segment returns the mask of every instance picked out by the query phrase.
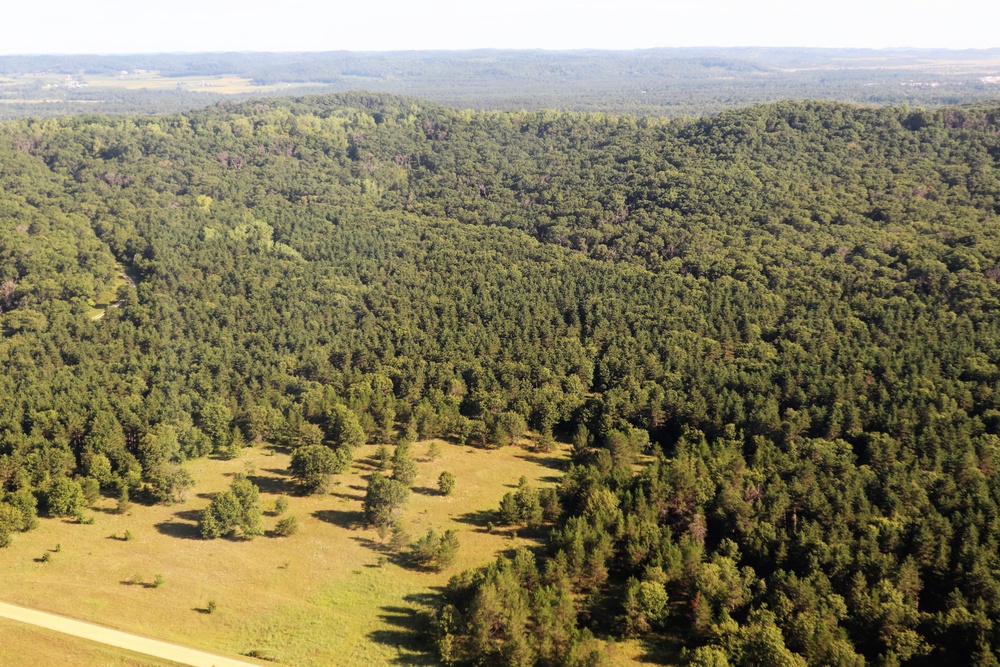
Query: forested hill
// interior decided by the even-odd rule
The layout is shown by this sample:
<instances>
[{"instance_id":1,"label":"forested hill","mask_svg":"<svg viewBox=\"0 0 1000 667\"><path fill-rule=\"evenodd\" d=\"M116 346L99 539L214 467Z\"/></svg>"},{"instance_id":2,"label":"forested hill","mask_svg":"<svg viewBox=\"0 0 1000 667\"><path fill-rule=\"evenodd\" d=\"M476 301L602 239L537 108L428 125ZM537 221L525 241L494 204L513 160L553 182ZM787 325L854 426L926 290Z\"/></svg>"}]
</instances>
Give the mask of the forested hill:
<instances>
[{"instance_id":1,"label":"forested hill","mask_svg":"<svg viewBox=\"0 0 1000 667\"><path fill-rule=\"evenodd\" d=\"M264 438L290 447L334 436L328 415L336 404L355 414L368 440L384 442L405 431L491 447L520 414L544 449L553 437L573 439L575 464L543 514L527 489L500 510L505 519L547 534L546 547L455 578L443 595L432 633L444 661L490 664L594 664L602 659L589 637L639 636L694 665L996 664L1000 645L1000 318L1000 230L998 226L1000 108L871 109L828 103L783 103L686 121L553 112L460 112L409 99L354 95L257 101L156 118L86 116L0 124L0 544L32 525L35 511L59 514L76 494L126 495L151 502L168 497L182 461Z\"/></svg>"}]
</instances>

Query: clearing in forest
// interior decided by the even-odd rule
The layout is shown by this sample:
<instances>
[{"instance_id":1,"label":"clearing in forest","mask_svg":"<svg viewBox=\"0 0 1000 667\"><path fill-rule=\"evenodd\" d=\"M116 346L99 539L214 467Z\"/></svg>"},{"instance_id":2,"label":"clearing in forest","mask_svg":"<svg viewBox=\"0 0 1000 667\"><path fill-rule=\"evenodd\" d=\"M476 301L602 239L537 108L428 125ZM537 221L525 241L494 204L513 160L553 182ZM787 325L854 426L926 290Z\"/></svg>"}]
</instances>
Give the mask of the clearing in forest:
<instances>
[{"instance_id":1,"label":"clearing in forest","mask_svg":"<svg viewBox=\"0 0 1000 667\"><path fill-rule=\"evenodd\" d=\"M0 600L224 655L268 656L285 665L368 665L392 663L404 655L411 661L434 663L415 641L420 606L456 572L488 562L496 553L535 543L531 537L487 526L503 495L516 486L521 475L538 487L555 483L569 461L565 450L538 455L517 447L488 451L439 442L440 454L431 461L425 441L412 446L419 471L402 518L413 541L429 529L457 529L461 546L454 566L441 572L414 569L388 551L380 535L363 525L362 503L367 476L374 470L375 445L358 448L351 471L338 476L328 495L300 496L287 473L289 454L264 447L250 448L237 460L202 459L186 463L196 482L189 499L181 504L146 506L134 502L128 514L117 514L115 500L103 499L84 513L96 519L90 526L63 519L41 519L39 529L16 536L13 546L0 551ZM290 496L288 514L298 518L300 532L284 539L268 535L252 540L201 540L196 526L200 511L242 471L260 488L263 509L270 510L281 493ZM32 656L31 664L45 663L52 651L84 656L74 664L135 664L121 653L103 651L69 638L38 641L44 631L0 625L6 654ZM437 492L438 475L447 469L458 479L453 496ZM265 513L264 525L270 532L279 518ZM158 574L163 585L151 585Z\"/></svg>"}]
</instances>

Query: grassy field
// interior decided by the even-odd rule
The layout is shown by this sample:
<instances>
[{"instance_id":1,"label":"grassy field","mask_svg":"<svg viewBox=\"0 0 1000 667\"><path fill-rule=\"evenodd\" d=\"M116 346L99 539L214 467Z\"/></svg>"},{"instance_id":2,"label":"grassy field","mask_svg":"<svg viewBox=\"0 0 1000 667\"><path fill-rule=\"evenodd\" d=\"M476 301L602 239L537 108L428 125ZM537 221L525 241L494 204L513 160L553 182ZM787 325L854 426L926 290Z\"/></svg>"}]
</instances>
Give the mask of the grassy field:
<instances>
[{"instance_id":1,"label":"grassy field","mask_svg":"<svg viewBox=\"0 0 1000 667\"><path fill-rule=\"evenodd\" d=\"M457 528L462 546L455 567L442 573L417 571L395 561L384 551L379 535L361 525L365 478L372 469L373 445L359 449L354 467L328 495L299 497L285 473L289 456L260 447L247 450L241 460L199 460L188 464L197 484L188 502L169 506L133 506L129 515L115 514L113 501L103 500L89 512L97 519L89 526L58 519L42 519L38 530L17 535L12 547L0 551L0 599L230 656L260 650L289 666L327 665L434 664L415 639L420 603L455 572L485 563L498 552L531 542L484 526L501 498L524 475L538 485L554 484L567 462L565 451L538 455L519 448L486 451L440 442L441 455L433 462L426 456L427 442L414 445L420 471L403 518L413 538L429 529ZM298 517L301 531L291 538L262 537L252 541L199 539L196 518L213 493L227 487L234 473L248 471L261 490L265 510L282 493L291 494L289 514ZM5 635L5 653L30 655L39 650L38 633L22 629ZM455 473L458 483L454 494L446 497L436 493L436 479L443 469ZM45 642L44 651L78 650L76 640ZM133 664L95 655L78 664ZM151 582L158 573L166 582L157 588L130 581ZM267 516L264 527L271 528L278 518ZM217 604L215 613L207 613L209 600ZM40 659L32 664L61 664ZM120 539L128 529L133 539Z\"/></svg>"},{"instance_id":2,"label":"grassy field","mask_svg":"<svg viewBox=\"0 0 1000 667\"><path fill-rule=\"evenodd\" d=\"M90 302L91 308L88 312L89 319L101 319L105 314L107 309L117 299L117 291L121 286L126 285L128 281L123 272L117 274L109 286L105 289L104 293L96 297Z\"/></svg>"},{"instance_id":3,"label":"grassy field","mask_svg":"<svg viewBox=\"0 0 1000 667\"><path fill-rule=\"evenodd\" d=\"M0 652L4 667L37 667L42 666L79 667L176 667L175 663L142 656L129 652L8 620L0 619Z\"/></svg>"}]
</instances>

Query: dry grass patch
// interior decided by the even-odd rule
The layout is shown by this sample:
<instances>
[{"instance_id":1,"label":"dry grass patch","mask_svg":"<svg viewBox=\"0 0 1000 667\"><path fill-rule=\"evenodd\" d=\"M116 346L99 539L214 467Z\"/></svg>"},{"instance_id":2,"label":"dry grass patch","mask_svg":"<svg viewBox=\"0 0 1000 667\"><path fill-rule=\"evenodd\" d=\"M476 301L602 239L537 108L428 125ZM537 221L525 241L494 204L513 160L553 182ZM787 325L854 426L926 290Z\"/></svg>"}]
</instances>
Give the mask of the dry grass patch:
<instances>
[{"instance_id":1,"label":"dry grass patch","mask_svg":"<svg viewBox=\"0 0 1000 667\"><path fill-rule=\"evenodd\" d=\"M373 470L375 446L360 447L351 473L341 475L328 495L299 497L286 473L289 455L254 447L236 461L200 460L188 464L197 484L188 503L169 506L133 506L129 515L114 514L115 502L107 498L96 506L94 525L81 525L57 519L43 519L37 531L17 535L13 547L0 551L0 596L3 600L223 654L236 655L259 649L288 665L385 665L404 655L416 661L430 660L414 647L415 605L456 572L488 562L496 553L528 543L501 531L487 532L484 525L502 497L523 475L540 486L554 483L566 462L566 451L537 455L518 448L485 451L439 442L440 455L432 462L425 454L429 443L417 443L413 448L419 471L403 519L413 539L430 528L458 530L461 547L455 567L440 573L420 572L380 558L386 556L380 535L362 525L362 503L368 474ZM234 474L245 471L248 462L254 471L250 477L260 488L266 511L283 492L290 495L288 512L299 520L299 533L289 538L262 537L252 541L223 539L208 541L198 538L197 517L214 493L228 487ZM452 496L438 494L437 478L444 469L454 473L458 481ZM14 637L13 650L32 652L33 644ZM134 584L151 583L158 573L164 578L161 587ZM270 530L279 518L265 515L265 527ZM217 604L213 613L207 613L209 600ZM39 562L45 552L51 553L49 562ZM121 540L127 530L133 539Z\"/></svg>"}]
</instances>

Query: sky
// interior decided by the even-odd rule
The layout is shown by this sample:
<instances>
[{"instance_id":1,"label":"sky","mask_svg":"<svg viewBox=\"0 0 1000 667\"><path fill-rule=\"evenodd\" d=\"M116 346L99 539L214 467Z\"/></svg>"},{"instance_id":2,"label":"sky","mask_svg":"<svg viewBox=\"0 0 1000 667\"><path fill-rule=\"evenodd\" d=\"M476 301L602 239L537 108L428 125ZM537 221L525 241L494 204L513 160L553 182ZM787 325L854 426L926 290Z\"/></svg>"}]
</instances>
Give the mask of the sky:
<instances>
[{"instance_id":1,"label":"sky","mask_svg":"<svg viewBox=\"0 0 1000 667\"><path fill-rule=\"evenodd\" d=\"M167 3L137 0L6 0L1 15L5 27L0 33L0 54L201 52L206 51L292 51L505 48L574 49L586 48L619 49L694 46L735 46L981 48L1000 47L1000 2L993 0L727 0L508 0L501 2L466 0L176 0Z\"/></svg>"}]
</instances>

